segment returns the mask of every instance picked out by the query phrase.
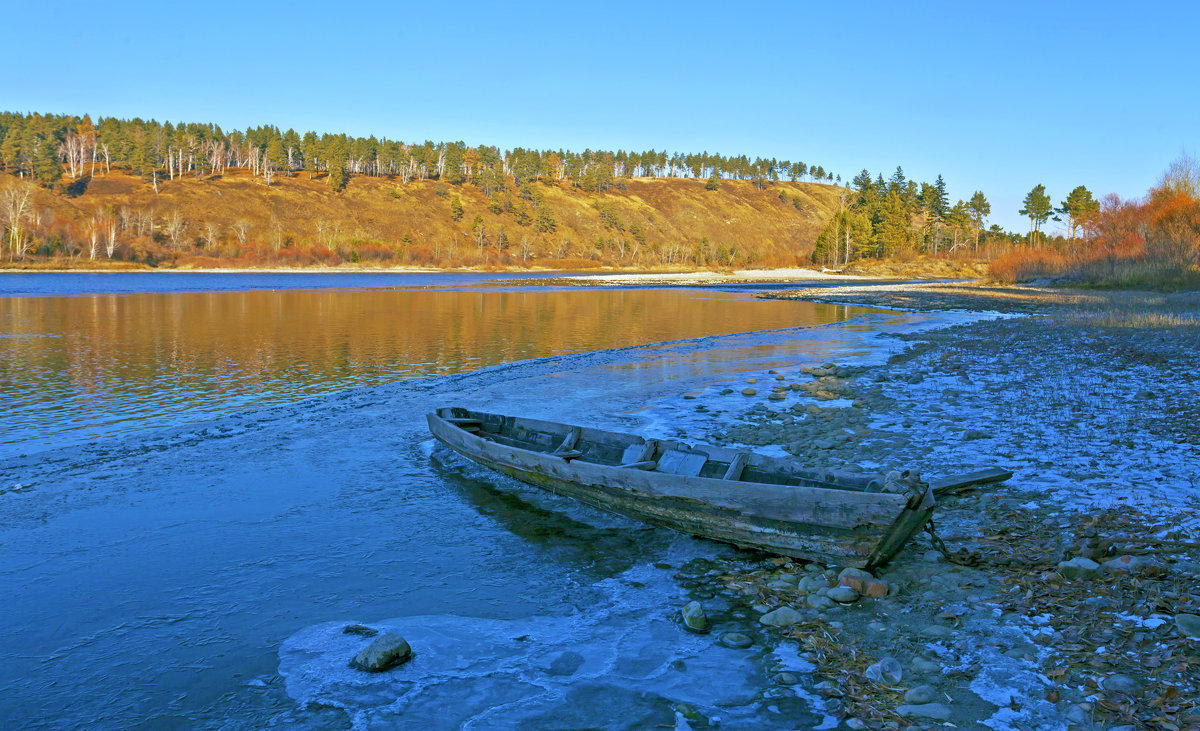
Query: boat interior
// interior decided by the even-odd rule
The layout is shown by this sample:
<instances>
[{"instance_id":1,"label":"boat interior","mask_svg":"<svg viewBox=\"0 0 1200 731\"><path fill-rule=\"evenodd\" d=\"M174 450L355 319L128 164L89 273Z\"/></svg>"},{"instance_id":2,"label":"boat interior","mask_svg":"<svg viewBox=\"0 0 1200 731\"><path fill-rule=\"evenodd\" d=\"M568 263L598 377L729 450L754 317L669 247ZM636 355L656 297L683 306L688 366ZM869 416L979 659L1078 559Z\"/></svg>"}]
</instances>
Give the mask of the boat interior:
<instances>
[{"instance_id":1,"label":"boat interior","mask_svg":"<svg viewBox=\"0 0 1200 731\"><path fill-rule=\"evenodd\" d=\"M546 454L566 460L616 467L644 470L687 477L699 477L746 483L817 487L878 493L882 488L882 475L864 475L808 469L789 460L770 458L744 451L714 447L695 447L672 440L644 439L638 436L451 407L440 409L437 416L456 427L500 445Z\"/></svg>"}]
</instances>

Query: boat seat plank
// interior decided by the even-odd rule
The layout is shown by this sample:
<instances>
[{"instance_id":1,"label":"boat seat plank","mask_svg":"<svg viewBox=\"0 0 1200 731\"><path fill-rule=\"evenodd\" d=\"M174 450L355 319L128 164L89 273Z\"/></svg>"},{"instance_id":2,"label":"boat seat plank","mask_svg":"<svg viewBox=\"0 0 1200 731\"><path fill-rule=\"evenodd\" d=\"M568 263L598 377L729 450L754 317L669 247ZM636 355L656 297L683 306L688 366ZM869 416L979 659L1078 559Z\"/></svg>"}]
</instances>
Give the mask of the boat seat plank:
<instances>
[{"instance_id":1,"label":"boat seat plank","mask_svg":"<svg viewBox=\"0 0 1200 731\"><path fill-rule=\"evenodd\" d=\"M688 451L677 449L667 451L658 461L657 471L674 475L695 477L699 476L708 459L707 453L695 451Z\"/></svg>"},{"instance_id":2,"label":"boat seat plank","mask_svg":"<svg viewBox=\"0 0 1200 731\"><path fill-rule=\"evenodd\" d=\"M473 425L481 425L483 421L477 418L461 417L445 417L444 420L452 424L460 426Z\"/></svg>"},{"instance_id":3,"label":"boat seat plank","mask_svg":"<svg viewBox=\"0 0 1200 731\"><path fill-rule=\"evenodd\" d=\"M731 461L722 479L732 481L740 480L742 473L746 466L748 461L748 454L739 451Z\"/></svg>"}]
</instances>

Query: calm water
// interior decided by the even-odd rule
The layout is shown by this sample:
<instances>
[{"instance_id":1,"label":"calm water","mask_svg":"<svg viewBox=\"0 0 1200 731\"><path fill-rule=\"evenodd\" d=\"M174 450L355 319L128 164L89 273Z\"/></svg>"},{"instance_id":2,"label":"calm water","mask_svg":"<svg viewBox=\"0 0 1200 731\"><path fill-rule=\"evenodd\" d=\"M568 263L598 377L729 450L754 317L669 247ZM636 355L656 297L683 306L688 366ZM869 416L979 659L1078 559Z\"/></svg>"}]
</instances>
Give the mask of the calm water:
<instances>
[{"instance_id":1,"label":"calm water","mask_svg":"<svg viewBox=\"0 0 1200 731\"><path fill-rule=\"evenodd\" d=\"M144 277L146 292L95 293L95 284L60 274L0 300L0 593L0 726L131 728L430 728L641 727L675 723L671 702L686 701L738 728L804 727L820 720L796 693L764 694L769 663L800 670L798 659L725 649L678 630L671 616L688 595L665 566L732 550L582 508L468 464L430 442L421 416L438 405L453 403L650 433L719 441L723 420L695 410L699 402L734 415L748 404L742 396L717 394L747 378L829 359L879 358L887 352L875 332L921 326L922 318L803 303L755 301L743 294L692 289L558 289L430 278L354 282L349 290L242 274L214 291L164 291L158 278ZM367 678L344 667L353 643L337 631L347 621L395 627L410 639L419 656L399 671ZM561 657L582 658L571 673L550 670Z\"/></svg>"}]
</instances>

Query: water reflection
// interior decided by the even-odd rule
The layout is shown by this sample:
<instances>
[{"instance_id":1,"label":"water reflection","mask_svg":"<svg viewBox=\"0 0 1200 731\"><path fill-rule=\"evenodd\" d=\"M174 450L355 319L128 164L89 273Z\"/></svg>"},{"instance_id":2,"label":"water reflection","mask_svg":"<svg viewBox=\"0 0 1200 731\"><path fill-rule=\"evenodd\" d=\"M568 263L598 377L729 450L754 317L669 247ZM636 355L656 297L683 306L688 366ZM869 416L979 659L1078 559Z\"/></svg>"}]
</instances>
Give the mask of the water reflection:
<instances>
[{"instance_id":1,"label":"water reflection","mask_svg":"<svg viewBox=\"0 0 1200 731\"><path fill-rule=\"evenodd\" d=\"M844 306L755 300L739 294L685 289L571 289L559 290L309 290L155 293L122 296L0 297L0 413L6 426L0 436L0 454L110 435L133 426L161 426L255 406L282 402L389 381L467 371L515 360L757 330L787 328L841 321L861 312Z\"/></svg>"}]
</instances>

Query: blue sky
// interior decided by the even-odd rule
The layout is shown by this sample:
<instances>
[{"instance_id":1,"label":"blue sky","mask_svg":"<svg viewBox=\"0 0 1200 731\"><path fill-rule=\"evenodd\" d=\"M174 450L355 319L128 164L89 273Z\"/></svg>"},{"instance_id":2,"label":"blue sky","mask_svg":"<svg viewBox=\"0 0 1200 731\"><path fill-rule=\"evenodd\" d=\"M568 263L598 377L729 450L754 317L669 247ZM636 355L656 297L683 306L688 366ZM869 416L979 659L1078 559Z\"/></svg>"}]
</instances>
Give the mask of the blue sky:
<instances>
[{"instance_id":1,"label":"blue sky","mask_svg":"<svg viewBox=\"0 0 1200 731\"><path fill-rule=\"evenodd\" d=\"M770 156L819 164L848 178L862 168L889 176L897 164L920 181L944 175L954 200L982 189L993 203L992 222L1023 231L1019 201L1034 184L1044 183L1057 203L1079 183L1097 192L1139 197L1181 151L1200 151L1200 5L1189 3L925 3L916 8L900 3L701 2L515 3L108 3L43 1L14 3L6 11L6 59L0 67L0 109L217 122L227 129L269 123L296 129L370 134L408 141L429 139L543 148L662 149Z\"/></svg>"}]
</instances>

